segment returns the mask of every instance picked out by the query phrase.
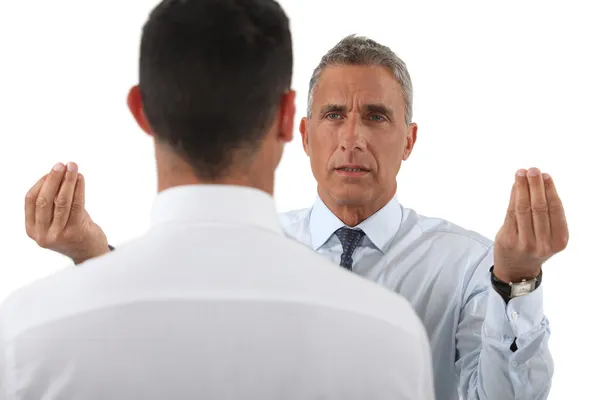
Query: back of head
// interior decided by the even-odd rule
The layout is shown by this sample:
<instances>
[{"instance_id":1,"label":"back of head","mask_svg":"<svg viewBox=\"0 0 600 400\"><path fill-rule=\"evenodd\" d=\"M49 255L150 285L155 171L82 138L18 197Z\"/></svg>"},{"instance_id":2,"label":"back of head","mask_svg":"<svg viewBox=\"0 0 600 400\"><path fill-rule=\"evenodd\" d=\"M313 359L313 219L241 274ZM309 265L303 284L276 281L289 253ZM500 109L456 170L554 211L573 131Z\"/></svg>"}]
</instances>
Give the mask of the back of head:
<instances>
[{"instance_id":1,"label":"back of head","mask_svg":"<svg viewBox=\"0 0 600 400\"><path fill-rule=\"evenodd\" d=\"M158 143L167 145L190 165L197 179L213 181L223 178L234 168L241 168L253 158L266 132L273 122L282 96L290 88L292 71L292 49L288 18L275 0L163 0L153 11L143 29L139 61L140 89L144 115Z\"/></svg>"}]
</instances>

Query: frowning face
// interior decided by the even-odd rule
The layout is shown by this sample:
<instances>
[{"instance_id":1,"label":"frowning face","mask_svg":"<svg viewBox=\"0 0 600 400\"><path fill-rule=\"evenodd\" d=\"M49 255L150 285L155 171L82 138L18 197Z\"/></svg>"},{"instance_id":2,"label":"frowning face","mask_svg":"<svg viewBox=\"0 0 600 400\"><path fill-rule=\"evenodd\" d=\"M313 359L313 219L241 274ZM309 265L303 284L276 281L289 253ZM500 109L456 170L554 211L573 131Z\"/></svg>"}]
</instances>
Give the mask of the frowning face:
<instances>
[{"instance_id":1,"label":"frowning face","mask_svg":"<svg viewBox=\"0 0 600 400\"><path fill-rule=\"evenodd\" d=\"M405 125L405 106L401 85L387 68L380 66L330 66L324 70L314 90L310 119L302 119L301 130L304 148L310 159L312 171L318 183L319 196L327 203L330 199L340 206L363 207L371 203L387 203L396 192L396 178L403 160L408 158L415 142L417 128L415 124Z\"/></svg>"}]
</instances>

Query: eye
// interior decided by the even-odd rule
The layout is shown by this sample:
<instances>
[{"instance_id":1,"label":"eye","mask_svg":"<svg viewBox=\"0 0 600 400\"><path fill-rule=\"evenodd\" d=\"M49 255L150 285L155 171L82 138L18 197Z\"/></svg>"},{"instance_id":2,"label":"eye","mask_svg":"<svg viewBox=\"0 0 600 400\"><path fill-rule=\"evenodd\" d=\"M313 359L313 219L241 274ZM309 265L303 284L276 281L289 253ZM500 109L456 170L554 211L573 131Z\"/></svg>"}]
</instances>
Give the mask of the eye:
<instances>
[{"instance_id":1,"label":"eye","mask_svg":"<svg viewBox=\"0 0 600 400\"><path fill-rule=\"evenodd\" d=\"M325 117L326 119L335 120L340 119L343 117L338 113L331 112L333 113L328 113Z\"/></svg>"},{"instance_id":2,"label":"eye","mask_svg":"<svg viewBox=\"0 0 600 400\"><path fill-rule=\"evenodd\" d=\"M371 114L367 117L371 120L377 122L385 121L386 120L384 116L380 114Z\"/></svg>"}]
</instances>

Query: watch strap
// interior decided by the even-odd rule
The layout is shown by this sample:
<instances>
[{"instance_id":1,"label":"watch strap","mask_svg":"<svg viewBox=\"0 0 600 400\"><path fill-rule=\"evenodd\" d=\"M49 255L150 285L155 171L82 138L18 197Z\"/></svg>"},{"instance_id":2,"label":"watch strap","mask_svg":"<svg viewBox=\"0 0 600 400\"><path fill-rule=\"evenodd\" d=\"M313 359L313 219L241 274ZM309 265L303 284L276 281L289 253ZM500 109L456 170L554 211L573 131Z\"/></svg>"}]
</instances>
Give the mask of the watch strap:
<instances>
[{"instance_id":1,"label":"watch strap","mask_svg":"<svg viewBox=\"0 0 600 400\"><path fill-rule=\"evenodd\" d=\"M511 299L531 293L541 285L542 279L542 270L537 277L529 280L524 279L520 282L511 282L507 283L498 279L493 272L494 265L490 269L492 286L506 299Z\"/></svg>"}]
</instances>

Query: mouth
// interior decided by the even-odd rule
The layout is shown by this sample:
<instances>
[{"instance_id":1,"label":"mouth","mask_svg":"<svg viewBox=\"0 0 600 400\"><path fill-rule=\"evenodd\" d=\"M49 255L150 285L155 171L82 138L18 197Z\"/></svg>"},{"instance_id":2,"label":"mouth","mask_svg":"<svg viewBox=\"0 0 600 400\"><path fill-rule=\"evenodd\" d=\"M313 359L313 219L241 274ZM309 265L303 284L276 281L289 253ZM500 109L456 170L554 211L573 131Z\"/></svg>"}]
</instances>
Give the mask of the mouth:
<instances>
[{"instance_id":1,"label":"mouth","mask_svg":"<svg viewBox=\"0 0 600 400\"><path fill-rule=\"evenodd\" d=\"M354 165L345 165L347 166L343 166L336 168L335 169L335 170L338 174L351 177L359 177L367 174L371 171L367 168L362 166Z\"/></svg>"}]
</instances>

